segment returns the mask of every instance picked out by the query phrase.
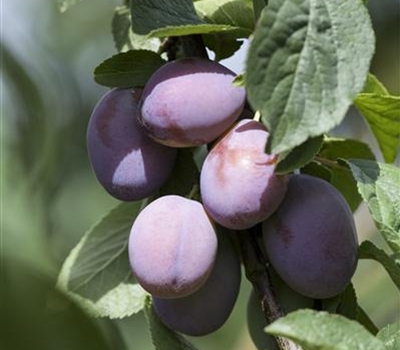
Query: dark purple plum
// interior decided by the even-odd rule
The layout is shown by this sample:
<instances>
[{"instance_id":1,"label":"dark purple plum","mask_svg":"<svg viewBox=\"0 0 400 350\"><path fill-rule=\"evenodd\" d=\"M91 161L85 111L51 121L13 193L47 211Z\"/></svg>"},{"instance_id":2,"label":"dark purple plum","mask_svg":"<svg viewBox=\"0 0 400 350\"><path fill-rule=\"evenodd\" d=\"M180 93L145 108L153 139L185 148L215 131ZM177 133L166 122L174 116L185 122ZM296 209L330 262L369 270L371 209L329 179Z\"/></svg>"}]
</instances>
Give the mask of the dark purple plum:
<instances>
[{"instance_id":1,"label":"dark purple plum","mask_svg":"<svg viewBox=\"0 0 400 350\"><path fill-rule=\"evenodd\" d=\"M228 228L236 230L249 228L269 217L277 208L283 199L286 192L288 179L287 175L279 176L274 173L278 156L265 153L265 148L269 134L263 125L259 122L247 119L240 121L216 143L206 158L201 171L200 186L203 204L211 217L219 224Z\"/></svg>"},{"instance_id":2,"label":"dark purple plum","mask_svg":"<svg viewBox=\"0 0 400 350\"><path fill-rule=\"evenodd\" d=\"M187 335L198 336L209 334L215 331L225 323L232 311L238 295L240 287L241 273L239 256L229 236L222 234L218 234L218 251L216 260L210 276L204 285L196 292L186 297L175 299L161 299L153 296L153 303L156 312L165 325L174 330Z\"/></svg>"},{"instance_id":3,"label":"dark purple plum","mask_svg":"<svg viewBox=\"0 0 400 350\"><path fill-rule=\"evenodd\" d=\"M152 194L159 189L169 176L175 163L177 150L172 148L161 145L147 136L137 119L139 111L138 106L138 100L141 94L141 90L121 89L113 89L105 94L97 104L90 118L87 133L87 144L90 161L94 172L101 185L115 198L126 201L132 201L142 199Z\"/></svg>"},{"instance_id":4,"label":"dark purple plum","mask_svg":"<svg viewBox=\"0 0 400 350\"><path fill-rule=\"evenodd\" d=\"M172 298L183 297L196 291L203 285L210 274L215 261L217 250L217 237L214 226L199 202L174 195L169 195L157 199L142 210L137 217L132 227L129 239L129 259L134 274L142 287L153 295L164 298Z\"/></svg>"},{"instance_id":5,"label":"dark purple plum","mask_svg":"<svg viewBox=\"0 0 400 350\"><path fill-rule=\"evenodd\" d=\"M157 70L148 81L143 92L141 110L141 122L147 129L150 136L164 144L175 147L189 147L208 143L219 137L222 133L230 127L242 112L245 101L245 88L233 86L234 73L219 63L202 58L183 58L168 63Z\"/></svg>"},{"instance_id":6,"label":"dark purple plum","mask_svg":"<svg viewBox=\"0 0 400 350\"><path fill-rule=\"evenodd\" d=\"M276 212L263 223L263 238L269 261L280 276L289 286L297 292L309 297L320 299L332 297L342 292L351 280L356 268L358 242L355 225L351 210L343 196L329 183L321 179L306 175L293 175L290 179L287 193L282 203Z\"/></svg>"}]
</instances>

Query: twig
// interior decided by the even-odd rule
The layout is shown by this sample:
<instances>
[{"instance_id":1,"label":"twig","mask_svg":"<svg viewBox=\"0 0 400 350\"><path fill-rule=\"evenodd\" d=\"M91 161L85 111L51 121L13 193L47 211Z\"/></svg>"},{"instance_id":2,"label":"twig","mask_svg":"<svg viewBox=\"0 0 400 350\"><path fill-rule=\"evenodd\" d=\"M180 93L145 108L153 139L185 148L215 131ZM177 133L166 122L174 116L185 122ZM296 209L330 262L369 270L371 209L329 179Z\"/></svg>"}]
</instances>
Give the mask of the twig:
<instances>
[{"instance_id":1,"label":"twig","mask_svg":"<svg viewBox=\"0 0 400 350\"><path fill-rule=\"evenodd\" d=\"M169 37L164 40L161 44L158 51L159 54L166 52L169 61L184 57L198 57L209 58L203 42L201 35L187 35L189 36L173 37Z\"/></svg>"},{"instance_id":2,"label":"twig","mask_svg":"<svg viewBox=\"0 0 400 350\"><path fill-rule=\"evenodd\" d=\"M285 315L281 308L275 297L270 280L270 276L266 267L267 265L261 250L257 242L257 238L261 233L261 224L259 224L245 232L239 232L238 234L243 262L245 267L246 277L252 284L254 289L259 296L263 312L268 324ZM275 339L278 345L281 350L301 350L301 347L289 340L280 336L276 336Z\"/></svg>"}]
</instances>

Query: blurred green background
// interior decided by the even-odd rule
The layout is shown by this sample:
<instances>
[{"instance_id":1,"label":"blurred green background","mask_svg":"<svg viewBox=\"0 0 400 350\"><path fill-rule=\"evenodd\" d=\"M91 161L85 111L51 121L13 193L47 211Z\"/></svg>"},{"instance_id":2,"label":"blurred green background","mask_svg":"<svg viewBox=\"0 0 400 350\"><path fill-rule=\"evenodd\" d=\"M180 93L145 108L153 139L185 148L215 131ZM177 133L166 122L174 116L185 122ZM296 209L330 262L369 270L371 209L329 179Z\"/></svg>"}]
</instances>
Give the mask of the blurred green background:
<instances>
[{"instance_id":1,"label":"blurred green background","mask_svg":"<svg viewBox=\"0 0 400 350\"><path fill-rule=\"evenodd\" d=\"M96 85L92 77L92 71L101 61L115 53L110 27L114 7L124 2L113 0L83 1L64 14L59 13L56 1L42 0L10 0L2 2L1 15L1 213L0 348L5 350L80 349L116 349L143 350L152 349L143 315L115 322L88 319L81 310L52 289L58 272L64 259L86 230L105 212L117 204L97 183L88 163L85 145L86 126L91 110L106 88ZM369 5L377 38L377 50L371 69L393 94L400 94L400 0L370 0ZM360 303L378 326L398 320L400 313L400 301L394 285L380 266L374 262L362 261L357 269L354 282ZM255 350L247 335L245 310L250 285L244 281L239 300L232 315L223 328L214 334L194 341L202 349ZM354 111L350 111L349 116L335 131L336 135L351 136L363 139L376 149L376 145L360 116ZM369 239L386 249L385 245L378 235L367 210L363 205L356 213L360 241ZM236 72L242 71L243 52L226 62Z\"/></svg>"}]
</instances>

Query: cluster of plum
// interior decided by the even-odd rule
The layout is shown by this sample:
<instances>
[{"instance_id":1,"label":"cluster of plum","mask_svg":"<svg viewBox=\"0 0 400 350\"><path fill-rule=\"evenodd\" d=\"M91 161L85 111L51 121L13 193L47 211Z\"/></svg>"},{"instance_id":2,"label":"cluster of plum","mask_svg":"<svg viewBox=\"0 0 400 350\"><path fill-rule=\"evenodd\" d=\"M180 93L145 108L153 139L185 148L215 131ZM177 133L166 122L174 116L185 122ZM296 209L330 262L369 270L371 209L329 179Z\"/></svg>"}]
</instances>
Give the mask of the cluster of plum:
<instances>
[{"instance_id":1,"label":"cluster of plum","mask_svg":"<svg viewBox=\"0 0 400 350\"><path fill-rule=\"evenodd\" d=\"M102 98L93 111L87 133L89 157L96 176L105 189L116 198L127 201L139 200L155 194L169 177L176 161L177 148L208 144L211 148L202 166L200 177L201 202L176 195L163 196L149 203L139 214L133 224L129 240L129 257L133 272L141 286L152 295L154 308L160 318L168 327L187 335L204 335L218 329L227 319L233 308L240 289L241 271L240 257L232 240L238 229L242 232L262 222L264 249L276 274L275 279L308 301L302 307L309 307L308 300L327 298L342 293L356 269L358 243L352 213L343 197L333 186L323 180L307 175L276 175L277 155L266 154L265 149L269 134L263 124L255 120L242 118L246 98L244 88L233 85L235 74L219 63L200 58L184 58L167 63L154 73L143 89L113 89ZM249 311L261 307L252 294L249 303ZM257 328L263 329L263 322Z\"/></svg>"}]
</instances>

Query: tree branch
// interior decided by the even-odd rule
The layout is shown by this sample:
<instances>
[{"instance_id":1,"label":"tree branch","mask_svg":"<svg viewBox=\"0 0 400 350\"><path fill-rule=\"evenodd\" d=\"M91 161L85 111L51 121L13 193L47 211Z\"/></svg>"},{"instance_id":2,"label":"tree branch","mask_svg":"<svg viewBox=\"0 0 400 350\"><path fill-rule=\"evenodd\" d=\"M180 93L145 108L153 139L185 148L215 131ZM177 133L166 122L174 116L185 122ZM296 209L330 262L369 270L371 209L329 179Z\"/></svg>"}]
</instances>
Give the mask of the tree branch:
<instances>
[{"instance_id":1,"label":"tree branch","mask_svg":"<svg viewBox=\"0 0 400 350\"><path fill-rule=\"evenodd\" d=\"M261 234L261 224L259 224L247 231L240 231L238 234L241 252L247 278L252 284L255 291L258 295L261 302L261 306L268 324L273 322L284 315L284 314L274 294L272 287L269 273L267 269L267 263L257 241ZM275 339L278 345L281 350L301 350L301 347L289 340L280 336L276 336Z\"/></svg>"},{"instance_id":2,"label":"tree branch","mask_svg":"<svg viewBox=\"0 0 400 350\"><path fill-rule=\"evenodd\" d=\"M187 35L189 36L173 37L168 37L162 42L158 51L159 54L166 52L169 61L184 57L198 57L209 58L203 42L201 35Z\"/></svg>"}]
</instances>

